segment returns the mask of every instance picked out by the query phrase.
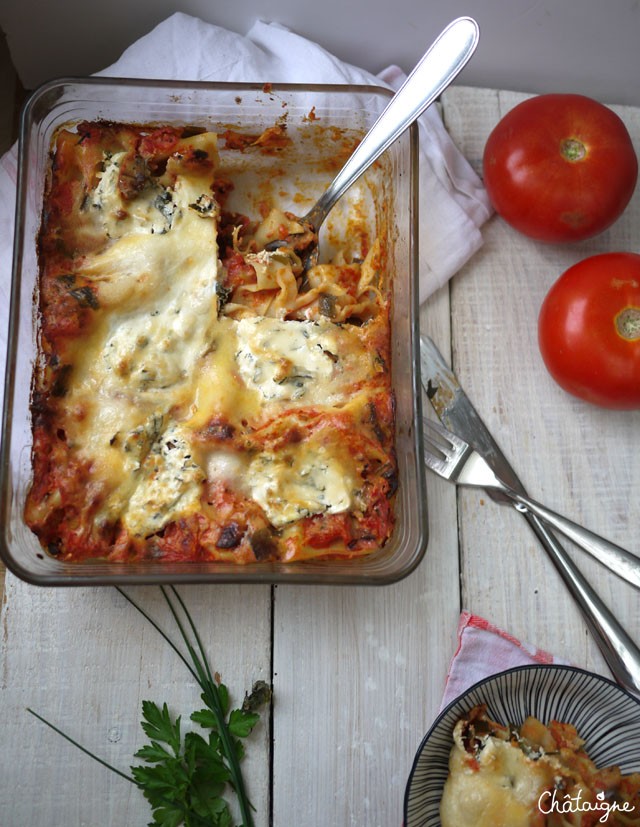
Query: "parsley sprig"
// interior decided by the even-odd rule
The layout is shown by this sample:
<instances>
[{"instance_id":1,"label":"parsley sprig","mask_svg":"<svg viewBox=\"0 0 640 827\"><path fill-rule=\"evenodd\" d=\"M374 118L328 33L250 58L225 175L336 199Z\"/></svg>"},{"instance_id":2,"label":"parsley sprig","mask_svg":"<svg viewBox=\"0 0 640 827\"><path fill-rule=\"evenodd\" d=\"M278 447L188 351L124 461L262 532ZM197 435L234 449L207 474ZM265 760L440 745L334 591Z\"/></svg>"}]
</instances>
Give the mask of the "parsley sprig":
<instances>
[{"instance_id":1,"label":"parsley sprig","mask_svg":"<svg viewBox=\"0 0 640 827\"><path fill-rule=\"evenodd\" d=\"M204 728L207 738L195 730L182 734L180 717L172 719L166 703L160 707L152 701L142 701L142 728L150 742L134 754L143 764L131 766L131 777L109 764L85 748L30 708L32 714L89 756L117 774L138 786L150 804L154 820L148 827L234 827L230 807L223 795L227 784L236 792L243 827L254 827L253 808L247 794L240 766L244 753L243 739L251 733L259 719L257 709L270 701L271 691L266 683L258 681L239 709L231 709L228 689L212 671L198 631L184 602L174 587L160 587L180 634L187 654L182 651L162 628L123 590L116 587L119 592L161 635L181 659L202 690L204 708L191 714L190 720Z\"/></svg>"}]
</instances>

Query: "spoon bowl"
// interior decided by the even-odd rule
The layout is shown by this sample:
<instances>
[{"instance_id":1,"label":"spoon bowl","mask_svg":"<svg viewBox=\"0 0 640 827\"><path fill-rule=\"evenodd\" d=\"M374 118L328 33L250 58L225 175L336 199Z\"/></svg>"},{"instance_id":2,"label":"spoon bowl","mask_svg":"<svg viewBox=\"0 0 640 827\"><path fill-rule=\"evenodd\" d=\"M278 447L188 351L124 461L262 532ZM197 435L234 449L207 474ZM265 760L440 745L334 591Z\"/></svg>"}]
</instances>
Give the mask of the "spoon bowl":
<instances>
[{"instance_id":1,"label":"spoon bowl","mask_svg":"<svg viewBox=\"0 0 640 827\"><path fill-rule=\"evenodd\" d=\"M445 90L468 62L477 47L479 36L478 24L471 18L461 17L451 22L431 45L391 100L340 171L312 208L302 218L287 212L287 217L298 223L302 229L285 237L265 244L265 250L272 251L285 247L292 249L301 259L304 272L318 262L318 237L320 228L333 206L346 191L370 166Z\"/></svg>"}]
</instances>

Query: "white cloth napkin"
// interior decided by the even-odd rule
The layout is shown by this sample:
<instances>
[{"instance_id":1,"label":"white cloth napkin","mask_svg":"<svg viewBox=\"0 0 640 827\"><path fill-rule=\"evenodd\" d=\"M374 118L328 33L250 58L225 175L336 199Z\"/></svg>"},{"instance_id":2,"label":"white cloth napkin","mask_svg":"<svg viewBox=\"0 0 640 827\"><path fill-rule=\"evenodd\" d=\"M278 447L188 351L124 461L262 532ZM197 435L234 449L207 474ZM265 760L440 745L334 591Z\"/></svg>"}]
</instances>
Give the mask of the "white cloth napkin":
<instances>
[{"instance_id":1,"label":"white cloth napkin","mask_svg":"<svg viewBox=\"0 0 640 827\"><path fill-rule=\"evenodd\" d=\"M481 617L464 610L460 616L457 634L457 646L451 662L441 705L441 710L477 682L485 678L514 667L539 663L546 664L563 664L567 663L547 652L520 640Z\"/></svg>"},{"instance_id":2,"label":"white cloth napkin","mask_svg":"<svg viewBox=\"0 0 640 827\"><path fill-rule=\"evenodd\" d=\"M183 13L175 13L129 47L116 63L97 74L104 76L219 81L349 83L386 85L397 90L406 77L397 66L388 67L378 77L339 60L320 46L275 23L257 21L245 36L224 29ZM432 106L420 119L420 295L421 301L450 279L482 244L481 227L491 214L488 198L479 178L448 135L436 106ZM0 160L0 371L4 372L10 283L17 168L15 147Z\"/></svg>"}]
</instances>

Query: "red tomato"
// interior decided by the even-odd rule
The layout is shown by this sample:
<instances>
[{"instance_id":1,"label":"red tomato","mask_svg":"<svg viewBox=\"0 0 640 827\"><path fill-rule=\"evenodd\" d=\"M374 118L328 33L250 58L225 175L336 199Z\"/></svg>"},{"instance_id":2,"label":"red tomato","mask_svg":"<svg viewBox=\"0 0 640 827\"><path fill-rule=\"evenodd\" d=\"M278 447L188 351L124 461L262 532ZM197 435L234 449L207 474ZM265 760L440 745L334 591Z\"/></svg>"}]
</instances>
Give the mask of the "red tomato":
<instances>
[{"instance_id":1,"label":"red tomato","mask_svg":"<svg viewBox=\"0 0 640 827\"><path fill-rule=\"evenodd\" d=\"M527 236L547 242L565 242L582 240L603 231L622 214L634 191L638 174L638 164L630 136L623 122L611 109L585 96L570 94L548 94L527 99L506 114L492 131L486 144L483 159L484 184L496 211L508 223Z\"/></svg>"},{"instance_id":2,"label":"red tomato","mask_svg":"<svg viewBox=\"0 0 640 827\"><path fill-rule=\"evenodd\" d=\"M544 300L539 316L538 329L540 351L547 369L562 388L575 396L599 406L617 409L640 409L640 255L633 253L605 253L586 258L566 270L551 288Z\"/></svg>"}]
</instances>

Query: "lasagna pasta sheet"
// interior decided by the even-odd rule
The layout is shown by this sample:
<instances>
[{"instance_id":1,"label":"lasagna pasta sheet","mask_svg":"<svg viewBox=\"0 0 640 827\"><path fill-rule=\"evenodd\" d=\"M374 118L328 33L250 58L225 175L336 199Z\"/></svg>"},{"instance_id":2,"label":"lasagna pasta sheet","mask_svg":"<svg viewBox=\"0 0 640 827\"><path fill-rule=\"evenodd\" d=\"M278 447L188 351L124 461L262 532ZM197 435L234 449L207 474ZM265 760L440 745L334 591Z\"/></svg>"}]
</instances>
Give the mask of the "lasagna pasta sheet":
<instances>
[{"instance_id":1,"label":"lasagna pasta sheet","mask_svg":"<svg viewBox=\"0 0 640 827\"><path fill-rule=\"evenodd\" d=\"M249 166L287 150L287 131L280 126L257 136L168 127L146 127L99 122L61 131L56 141L39 242L39 359L33 382L33 482L27 499L25 519L49 553L65 560L233 560L239 563L325 556L358 556L383 546L392 531L395 483L394 408L390 382L390 285L385 247L352 218L356 245L305 272L301 263L304 246L315 239L291 215L264 201L255 217L232 210L235 183L220 163L220 148L241 154ZM272 253L263 248L274 238L285 243Z\"/></svg>"}]
</instances>

